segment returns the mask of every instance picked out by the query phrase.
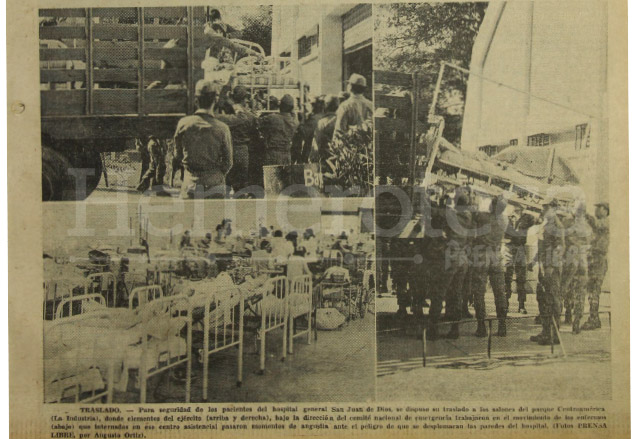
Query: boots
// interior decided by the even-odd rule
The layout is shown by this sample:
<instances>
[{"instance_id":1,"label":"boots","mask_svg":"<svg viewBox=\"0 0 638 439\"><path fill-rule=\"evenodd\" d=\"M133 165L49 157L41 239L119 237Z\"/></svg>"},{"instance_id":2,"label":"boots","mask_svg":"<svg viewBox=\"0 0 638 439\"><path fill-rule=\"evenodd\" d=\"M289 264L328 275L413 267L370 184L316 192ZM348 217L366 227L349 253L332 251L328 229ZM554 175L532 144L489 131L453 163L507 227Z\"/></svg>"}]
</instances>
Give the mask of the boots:
<instances>
[{"instance_id":1,"label":"boots","mask_svg":"<svg viewBox=\"0 0 638 439\"><path fill-rule=\"evenodd\" d=\"M573 322L572 329L572 333L575 334L579 334L581 331L580 323L580 319L579 317L575 317Z\"/></svg>"},{"instance_id":2,"label":"boots","mask_svg":"<svg viewBox=\"0 0 638 439\"><path fill-rule=\"evenodd\" d=\"M478 320L477 325L477 329L475 333L475 336L481 338L487 337L487 332L485 324L486 323L482 320Z\"/></svg>"},{"instance_id":3,"label":"boots","mask_svg":"<svg viewBox=\"0 0 638 439\"><path fill-rule=\"evenodd\" d=\"M571 324L572 322L572 316L571 309L569 308L567 308L565 312L565 316L564 323L567 324Z\"/></svg>"},{"instance_id":4,"label":"boots","mask_svg":"<svg viewBox=\"0 0 638 439\"><path fill-rule=\"evenodd\" d=\"M506 332L506 320L504 319L500 319L498 323L498 328L497 333L496 335L500 337L504 337L507 335Z\"/></svg>"},{"instance_id":5,"label":"boots","mask_svg":"<svg viewBox=\"0 0 638 439\"><path fill-rule=\"evenodd\" d=\"M426 340L431 341L435 341L439 338L438 334L438 330L436 324L430 324L427 329L426 334Z\"/></svg>"},{"instance_id":6,"label":"boots","mask_svg":"<svg viewBox=\"0 0 638 439\"><path fill-rule=\"evenodd\" d=\"M450 331L446 334L445 338L450 339L458 339L460 335L459 330L459 325L460 324L456 323L451 325L451 327Z\"/></svg>"},{"instance_id":7,"label":"boots","mask_svg":"<svg viewBox=\"0 0 638 439\"><path fill-rule=\"evenodd\" d=\"M589 319L584 323L580 329L583 330L593 330L601 328L601 323L599 319L598 318L594 318L590 315Z\"/></svg>"}]
</instances>

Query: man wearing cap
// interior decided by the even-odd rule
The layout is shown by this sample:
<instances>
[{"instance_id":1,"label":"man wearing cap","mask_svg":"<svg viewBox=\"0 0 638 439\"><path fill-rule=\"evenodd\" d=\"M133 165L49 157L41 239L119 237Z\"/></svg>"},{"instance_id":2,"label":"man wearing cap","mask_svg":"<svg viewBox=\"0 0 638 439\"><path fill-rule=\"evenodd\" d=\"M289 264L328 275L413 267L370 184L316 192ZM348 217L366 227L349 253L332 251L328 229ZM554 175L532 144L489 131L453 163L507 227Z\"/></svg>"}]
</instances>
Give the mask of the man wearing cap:
<instances>
[{"instance_id":1,"label":"man wearing cap","mask_svg":"<svg viewBox=\"0 0 638 439\"><path fill-rule=\"evenodd\" d=\"M589 275L587 288L589 297L590 312L588 320L582 326L581 330L591 330L600 328L601 324L598 313L599 309L599 299L603 280L607 271L607 256L609 244L609 204L606 202L596 204L595 216L587 215L587 220L593 231L593 237L592 244L588 260Z\"/></svg>"},{"instance_id":2,"label":"man wearing cap","mask_svg":"<svg viewBox=\"0 0 638 439\"><path fill-rule=\"evenodd\" d=\"M240 85L235 87L232 93L232 104L233 114L221 114L216 117L220 120L228 125L231 131L233 143L233 166L228 175L227 182L236 192L248 186L249 185L250 171L249 162L252 149L256 148L256 144L258 139L257 118L250 109L248 105L248 101L250 97L249 91L243 86Z\"/></svg>"},{"instance_id":3,"label":"man wearing cap","mask_svg":"<svg viewBox=\"0 0 638 439\"><path fill-rule=\"evenodd\" d=\"M554 330L554 325L560 326L561 304L560 289L562 268L564 253L564 228L560 219L557 214L558 201L554 199L545 204L543 213L544 221L540 238L538 244L538 255L543 285L542 291L544 295L542 302L543 307L540 309L542 329L540 334L530 337L531 341L544 345L555 344L559 342L558 337Z\"/></svg>"},{"instance_id":4,"label":"man wearing cap","mask_svg":"<svg viewBox=\"0 0 638 439\"><path fill-rule=\"evenodd\" d=\"M311 157L311 161L320 162L323 168L327 168L325 161L328 157L329 145L334 133L336 121L336 113L340 103L338 98L333 95L327 95L325 99L325 113L318 122L314 132L313 147L313 152Z\"/></svg>"},{"instance_id":5,"label":"man wearing cap","mask_svg":"<svg viewBox=\"0 0 638 439\"><path fill-rule=\"evenodd\" d=\"M205 80L199 80L196 85L195 96L198 109L193 115L183 117L178 123L174 137L176 158L181 159L185 171L181 191L181 198L205 198L224 197L226 193L225 183L226 175L233 166L233 150L230 130L228 126L216 118L213 113L220 89L218 85L211 81Z\"/></svg>"},{"instance_id":6,"label":"man wearing cap","mask_svg":"<svg viewBox=\"0 0 638 439\"><path fill-rule=\"evenodd\" d=\"M261 127L263 136L265 141L265 152L264 165L287 165L291 163L291 149L292 139L298 125L296 118L293 113L294 107L294 100L291 95L287 94L282 97L279 106L279 113L270 113L264 117Z\"/></svg>"},{"instance_id":7,"label":"man wearing cap","mask_svg":"<svg viewBox=\"0 0 638 439\"><path fill-rule=\"evenodd\" d=\"M360 126L365 121L372 118L373 112L373 106L372 102L365 98L363 95L367 87L367 81L364 76L355 73L351 75L348 81L348 90L352 95L340 105L336 113L335 134L338 132L346 133L350 126Z\"/></svg>"},{"instance_id":8,"label":"man wearing cap","mask_svg":"<svg viewBox=\"0 0 638 439\"><path fill-rule=\"evenodd\" d=\"M580 333L580 321L582 317L584 309L585 293L588 281L588 256L590 249L590 236L592 231L586 220L585 213L585 205L583 201L578 201L573 208L573 219L569 228L565 225L565 251L563 272L571 272L571 280L567 279L568 285L561 283L561 297L564 301L566 310L566 323L570 323L567 317L567 312L573 306L573 313L572 331L574 335Z\"/></svg>"}]
</instances>

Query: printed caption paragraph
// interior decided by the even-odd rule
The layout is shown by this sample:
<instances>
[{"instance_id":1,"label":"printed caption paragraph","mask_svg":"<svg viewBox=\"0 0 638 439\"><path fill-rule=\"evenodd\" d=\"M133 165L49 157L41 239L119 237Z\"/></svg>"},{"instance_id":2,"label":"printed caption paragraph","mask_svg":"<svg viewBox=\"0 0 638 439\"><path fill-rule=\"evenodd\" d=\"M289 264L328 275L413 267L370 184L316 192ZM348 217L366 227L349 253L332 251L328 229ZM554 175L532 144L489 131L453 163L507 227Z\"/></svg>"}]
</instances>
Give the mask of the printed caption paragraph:
<instances>
[{"instance_id":1,"label":"printed caption paragraph","mask_svg":"<svg viewBox=\"0 0 638 439\"><path fill-rule=\"evenodd\" d=\"M311 406L237 405L150 407L91 407L80 406L51 416L51 438L71 438L75 439L92 438L145 438L161 432L171 431L226 431L287 430L299 432L311 432L331 430L382 431L397 430L477 430L481 431L516 430L607 429L607 414L605 408L593 406L560 406L556 407L528 406L506 407L502 406L482 407L457 405L419 406L386 406L378 404L373 406L337 406L323 405Z\"/></svg>"}]
</instances>

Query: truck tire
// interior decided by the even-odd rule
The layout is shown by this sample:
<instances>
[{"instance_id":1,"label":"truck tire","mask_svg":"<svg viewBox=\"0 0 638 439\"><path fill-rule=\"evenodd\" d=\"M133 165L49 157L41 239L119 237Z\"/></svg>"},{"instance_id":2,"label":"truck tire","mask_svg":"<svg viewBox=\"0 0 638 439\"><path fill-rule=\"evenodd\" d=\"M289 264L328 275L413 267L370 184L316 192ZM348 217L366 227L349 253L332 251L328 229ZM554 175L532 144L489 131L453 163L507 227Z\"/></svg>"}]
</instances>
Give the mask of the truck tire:
<instances>
[{"instance_id":1,"label":"truck tire","mask_svg":"<svg viewBox=\"0 0 638 439\"><path fill-rule=\"evenodd\" d=\"M85 195L89 196L98 185L102 174L102 164L99 153L95 152L78 152L69 157L61 152L46 146L42 146L42 201L71 201L78 200L75 177L69 173L69 169L76 168L90 168L94 169L93 175L86 175L86 190Z\"/></svg>"}]
</instances>

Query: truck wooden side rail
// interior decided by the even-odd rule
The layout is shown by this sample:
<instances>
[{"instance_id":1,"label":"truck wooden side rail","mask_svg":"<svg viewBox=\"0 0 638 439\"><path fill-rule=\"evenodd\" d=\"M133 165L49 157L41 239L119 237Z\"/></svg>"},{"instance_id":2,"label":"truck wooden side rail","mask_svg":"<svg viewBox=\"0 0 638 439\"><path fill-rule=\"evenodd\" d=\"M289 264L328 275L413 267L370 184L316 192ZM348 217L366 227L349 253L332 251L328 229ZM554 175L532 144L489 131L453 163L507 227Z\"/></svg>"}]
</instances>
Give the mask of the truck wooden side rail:
<instances>
[{"instance_id":1,"label":"truck wooden side rail","mask_svg":"<svg viewBox=\"0 0 638 439\"><path fill-rule=\"evenodd\" d=\"M258 53L249 42L236 43L229 39L206 32L207 11L206 7L178 7L85 8L41 9L39 15L42 155L43 163L43 200L75 199L83 193L76 191L76 176L69 173L72 168L86 168L86 195L90 194L100 181L102 170L101 152L120 151L131 147L131 140L152 134L161 138L170 138L180 117L194 111L194 84L205 76L202 63L210 46L243 47L247 53ZM277 88L302 89L299 80L275 78L276 73L265 74L263 68L256 74L249 73L251 63L246 63L241 74L234 76L230 85L244 83L254 94L260 89L270 91Z\"/></svg>"}]
</instances>

